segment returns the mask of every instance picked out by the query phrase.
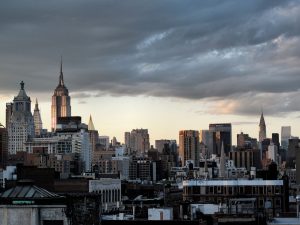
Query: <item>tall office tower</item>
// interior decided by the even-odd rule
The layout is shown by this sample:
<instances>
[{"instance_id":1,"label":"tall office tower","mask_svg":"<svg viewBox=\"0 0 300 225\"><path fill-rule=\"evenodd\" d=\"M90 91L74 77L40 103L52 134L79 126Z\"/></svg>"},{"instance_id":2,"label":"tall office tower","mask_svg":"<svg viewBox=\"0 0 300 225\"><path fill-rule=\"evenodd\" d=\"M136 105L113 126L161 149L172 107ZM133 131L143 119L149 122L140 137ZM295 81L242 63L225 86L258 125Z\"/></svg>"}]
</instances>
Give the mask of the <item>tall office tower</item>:
<instances>
[{"instance_id":1,"label":"tall office tower","mask_svg":"<svg viewBox=\"0 0 300 225\"><path fill-rule=\"evenodd\" d=\"M180 131L179 132L179 156L182 163L182 166L185 166L187 160L193 160L194 162L194 166L199 166L200 155L199 144L199 132L195 130L182 130Z\"/></svg>"},{"instance_id":2,"label":"tall office tower","mask_svg":"<svg viewBox=\"0 0 300 225\"><path fill-rule=\"evenodd\" d=\"M38 105L38 102L36 98L36 100L35 107L33 115L34 121L35 132L35 136L40 136L41 134L42 128L43 130L42 126L42 122L40 112Z\"/></svg>"},{"instance_id":3,"label":"tall office tower","mask_svg":"<svg viewBox=\"0 0 300 225\"><path fill-rule=\"evenodd\" d=\"M157 152L162 153L164 148L165 148L166 143L167 145L170 149L172 153L176 153L177 151L177 145L176 140L172 140L163 139L159 140L155 140L155 148L159 151Z\"/></svg>"},{"instance_id":4,"label":"tall office tower","mask_svg":"<svg viewBox=\"0 0 300 225\"><path fill-rule=\"evenodd\" d=\"M244 134L242 131L240 134L237 134L237 146L238 148L242 148L246 145L246 141L249 139L249 135L248 134Z\"/></svg>"},{"instance_id":5,"label":"tall office tower","mask_svg":"<svg viewBox=\"0 0 300 225\"><path fill-rule=\"evenodd\" d=\"M213 155L213 149L214 141L213 143L214 137L214 133L209 131L210 130L200 130L200 143L204 144L204 145L206 149L206 153L204 154L208 154L205 156L209 158L212 153Z\"/></svg>"},{"instance_id":6,"label":"tall office tower","mask_svg":"<svg viewBox=\"0 0 300 225\"><path fill-rule=\"evenodd\" d=\"M259 142L262 142L265 138L266 140L266 126L264 118L263 112L262 112L259 125Z\"/></svg>"},{"instance_id":7,"label":"tall office tower","mask_svg":"<svg viewBox=\"0 0 300 225\"><path fill-rule=\"evenodd\" d=\"M218 124L209 124L209 130L212 136L211 142L209 147L207 148L210 149L211 147L212 151L212 154L216 154L220 156L221 152L222 141L224 144L224 150L225 154L227 154L231 151L232 143L232 128L231 123L220 123Z\"/></svg>"},{"instance_id":8,"label":"tall office tower","mask_svg":"<svg viewBox=\"0 0 300 225\"><path fill-rule=\"evenodd\" d=\"M240 134L237 134L237 148L240 149L256 149L257 147L257 139L251 138L248 134L244 134L242 131Z\"/></svg>"},{"instance_id":9,"label":"tall office tower","mask_svg":"<svg viewBox=\"0 0 300 225\"><path fill-rule=\"evenodd\" d=\"M5 124L6 128L10 125L9 124L11 118L13 107L13 103L6 103L6 126Z\"/></svg>"},{"instance_id":10,"label":"tall office tower","mask_svg":"<svg viewBox=\"0 0 300 225\"><path fill-rule=\"evenodd\" d=\"M251 167L261 168L261 161L260 150L256 149L246 149L242 150L238 150L232 151L229 153L229 159L234 161L234 163L235 167L239 168L243 167L250 171Z\"/></svg>"},{"instance_id":11,"label":"tall office tower","mask_svg":"<svg viewBox=\"0 0 300 225\"><path fill-rule=\"evenodd\" d=\"M116 137L113 137L111 141L112 146L118 146L119 144L119 142L118 142Z\"/></svg>"},{"instance_id":12,"label":"tall office tower","mask_svg":"<svg viewBox=\"0 0 300 225\"><path fill-rule=\"evenodd\" d=\"M94 153L96 150L96 146L99 142L99 134L97 130L95 129L92 119L91 114L89 119L88 126L88 130L91 146L91 158L93 158Z\"/></svg>"},{"instance_id":13,"label":"tall office tower","mask_svg":"<svg viewBox=\"0 0 300 225\"><path fill-rule=\"evenodd\" d=\"M279 134L280 133L272 133L272 141L274 144L275 146L276 144L278 151L280 149Z\"/></svg>"},{"instance_id":14,"label":"tall office tower","mask_svg":"<svg viewBox=\"0 0 300 225\"><path fill-rule=\"evenodd\" d=\"M300 139L298 138L293 138L289 139L287 154L286 164L286 168L295 168L295 164L296 156L297 152L300 151Z\"/></svg>"},{"instance_id":15,"label":"tall office tower","mask_svg":"<svg viewBox=\"0 0 300 225\"><path fill-rule=\"evenodd\" d=\"M200 134L199 139L200 137L200 143L201 141L204 145L208 146L210 137L210 133L209 130L200 130Z\"/></svg>"},{"instance_id":16,"label":"tall office tower","mask_svg":"<svg viewBox=\"0 0 300 225\"><path fill-rule=\"evenodd\" d=\"M61 60L60 69L59 83L58 85L54 91L54 95L52 96L51 115L51 127L52 131L55 131L58 117L70 117L71 115L71 108L70 101L71 101L67 87L64 85L64 81L62 69L62 62Z\"/></svg>"},{"instance_id":17,"label":"tall office tower","mask_svg":"<svg viewBox=\"0 0 300 225\"><path fill-rule=\"evenodd\" d=\"M105 149L109 149L110 141L110 140L109 136L99 136L99 141L100 145L102 145Z\"/></svg>"},{"instance_id":18,"label":"tall office tower","mask_svg":"<svg viewBox=\"0 0 300 225\"><path fill-rule=\"evenodd\" d=\"M125 141L124 142L127 148L130 148L130 132L126 132L125 131L124 136Z\"/></svg>"},{"instance_id":19,"label":"tall office tower","mask_svg":"<svg viewBox=\"0 0 300 225\"><path fill-rule=\"evenodd\" d=\"M137 153L140 155L144 155L150 148L150 142L149 138L148 129L133 129L130 134L130 146L132 151Z\"/></svg>"},{"instance_id":20,"label":"tall office tower","mask_svg":"<svg viewBox=\"0 0 300 225\"><path fill-rule=\"evenodd\" d=\"M289 139L291 138L291 126L282 126L281 129L281 145L283 149L287 150L288 148Z\"/></svg>"},{"instance_id":21,"label":"tall office tower","mask_svg":"<svg viewBox=\"0 0 300 225\"><path fill-rule=\"evenodd\" d=\"M7 129L3 127L4 126L0 124L0 168L5 168L7 160L8 150L8 138Z\"/></svg>"},{"instance_id":22,"label":"tall office tower","mask_svg":"<svg viewBox=\"0 0 300 225\"><path fill-rule=\"evenodd\" d=\"M20 151L25 151L24 143L26 142L28 138L34 137L34 122L33 117L31 111L31 102L30 97L28 97L25 91L24 86L23 80L20 84L21 87L18 96L14 97L11 117L7 128L8 132L8 150L9 154L15 154Z\"/></svg>"},{"instance_id":23,"label":"tall office tower","mask_svg":"<svg viewBox=\"0 0 300 225\"><path fill-rule=\"evenodd\" d=\"M278 148L276 144L272 142L271 142L269 146L268 145L267 159L269 159L278 164L279 160L278 159Z\"/></svg>"}]
</instances>

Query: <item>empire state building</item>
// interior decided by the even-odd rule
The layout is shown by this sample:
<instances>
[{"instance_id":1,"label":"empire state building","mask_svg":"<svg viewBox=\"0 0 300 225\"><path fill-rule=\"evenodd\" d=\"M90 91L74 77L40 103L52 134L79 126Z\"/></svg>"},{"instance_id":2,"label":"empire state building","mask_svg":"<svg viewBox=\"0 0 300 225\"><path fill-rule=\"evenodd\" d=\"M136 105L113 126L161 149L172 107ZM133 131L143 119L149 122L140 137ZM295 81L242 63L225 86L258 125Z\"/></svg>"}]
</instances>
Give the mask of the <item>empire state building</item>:
<instances>
[{"instance_id":1,"label":"empire state building","mask_svg":"<svg viewBox=\"0 0 300 225\"><path fill-rule=\"evenodd\" d=\"M52 131L56 131L57 118L60 117L67 117L71 116L71 110L70 99L71 101L67 87L64 85L64 81L62 69L62 59L61 61L60 68L59 83L55 90L54 91L54 95L52 96L51 115L51 127Z\"/></svg>"}]
</instances>

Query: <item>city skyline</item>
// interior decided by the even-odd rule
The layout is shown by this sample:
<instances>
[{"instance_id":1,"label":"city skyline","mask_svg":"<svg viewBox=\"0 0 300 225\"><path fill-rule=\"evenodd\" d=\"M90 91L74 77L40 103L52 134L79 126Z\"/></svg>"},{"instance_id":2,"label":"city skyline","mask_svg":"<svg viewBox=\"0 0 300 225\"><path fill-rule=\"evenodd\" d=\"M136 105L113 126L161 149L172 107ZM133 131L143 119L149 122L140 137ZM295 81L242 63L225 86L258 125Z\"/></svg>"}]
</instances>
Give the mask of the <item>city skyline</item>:
<instances>
[{"instance_id":1,"label":"city skyline","mask_svg":"<svg viewBox=\"0 0 300 225\"><path fill-rule=\"evenodd\" d=\"M84 3L76 2L69 6L66 1L49 3L35 4L32 0L16 5L10 2L4 3L0 10L1 43L0 66L1 81L0 86L0 122L5 125L5 104L16 96L22 79L26 84L26 90L32 101L37 97L44 127L51 130L51 97L58 81L60 55L64 56L64 78L72 99L72 115L81 117L87 125L90 114L100 135L116 136L119 141L124 142L124 132L139 128L149 129L151 145L157 139L178 139L179 130L193 130L208 129L209 123L232 123L232 142L236 144L236 134L242 131L254 138L258 138L258 125L262 106L264 111L268 138L273 132L281 133L281 126L292 126L292 136L300 136L300 129L296 125L300 122L299 81L299 26L300 4L296 1L286 1L282 2L268 1L262 3L258 1L245 2L227 1L221 4L217 1L195 3L175 1L156 1L146 2L134 1L116 4L104 1Z\"/></svg>"}]
</instances>

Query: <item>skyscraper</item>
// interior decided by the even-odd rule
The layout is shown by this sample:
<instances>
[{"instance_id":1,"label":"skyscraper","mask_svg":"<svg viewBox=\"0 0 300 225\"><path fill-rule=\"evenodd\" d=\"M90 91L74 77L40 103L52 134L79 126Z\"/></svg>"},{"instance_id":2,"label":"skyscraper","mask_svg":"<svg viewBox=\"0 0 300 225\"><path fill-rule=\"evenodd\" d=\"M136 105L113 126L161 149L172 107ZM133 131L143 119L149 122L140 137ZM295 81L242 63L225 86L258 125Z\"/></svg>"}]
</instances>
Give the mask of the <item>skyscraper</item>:
<instances>
[{"instance_id":1,"label":"skyscraper","mask_svg":"<svg viewBox=\"0 0 300 225\"><path fill-rule=\"evenodd\" d=\"M259 125L259 142L262 142L265 138L266 140L266 126L264 118L263 112L262 112Z\"/></svg>"},{"instance_id":2,"label":"skyscraper","mask_svg":"<svg viewBox=\"0 0 300 225\"><path fill-rule=\"evenodd\" d=\"M10 121L8 121L8 125L7 129L8 133L8 152L11 154L15 154L20 151L25 151L25 147L24 143L28 140L28 138L34 137L34 122L33 117L31 111L31 102L30 97L28 97L25 91L24 86L23 80L20 84L21 87L18 96L15 97L12 104L12 112L10 117Z\"/></svg>"},{"instance_id":3,"label":"skyscraper","mask_svg":"<svg viewBox=\"0 0 300 225\"><path fill-rule=\"evenodd\" d=\"M9 121L10 123L13 107L13 103L9 102L11 103L6 103L6 125L5 123L6 129L9 125Z\"/></svg>"},{"instance_id":4,"label":"skyscraper","mask_svg":"<svg viewBox=\"0 0 300 225\"><path fill-rule=\"evenodd\" d=\"M289 139L291 138L291 126L282 126L281 129L281 141L282 149L283 147L286 151L288 148Z\"/></svg>"},{"instance_id":5,"label":"skyscraper","mask_svg":"<svg viewBox=\"0 0 300 225\"><path fill-rule=\"evenodd\" d=\"M280 133L272 133L272 141L274 144L275 146L276 144L278 151L280 149L279 134Z\"/></svg>"},{"instance_id":6,"label":"skyscraper","mask_svg":"<svg viewBox=\"0 0 300 225\"><path fill-rule=\"evenodd\" d=\"M55 131L58 117L70 117L71 115L71 108L70 101L71 101L67 87L64 85L64 81L62 69L62 61L61 59L60 70L59 83L58 85L54 91L54 95L52 97L51 116L51 127L52 131Z\"/></svg>"},{"instance_id":7,"label":"skyscraper","mask_svg":"<svg viewBox=\"0 0 300 225\"><path fill-rule=\"evenodd\" d=\"M209 153L214 154L216 154L220 156L221 153L222 141L224 145L224 151L226 155L227 153L231 151L232 143L232 130L231 123L220 123L218 124L209 124L209 130L212 136L210 146L208 146L209 152L211 148L212 150L213 151Z\"/></svg>"},{"instance_id":8,"label":"skyscraper","mask_svg":"<svg viewBox=\"0 0 300 225\"><path fill-rule=\"evenodd\" d=\"M0 168L5 168L7 159L8 149L8 144L7 129L2 126L4 125L0 124Z\"/></svg>"},{"instance_id":9,"label":"skyscraper","mask_svg":"<svg viewBox=\"0 0 300 225\"><path fill-rule=\"evenodd\" d=\"M92 118L91 114L89 119L88 126L88 130L91 146L91 158L93 158L94 154L94 153L96 150L97 143L98 145L99 143L99 135L98 130L95 129L92 119Z\"/></svg>"},{"instance_id":10,"label":"skyscraper","mask_svg":"<svg viewBox=\"0 0 300 225\"><path fill-rule=\"evenodd\" d=\"M199 132L195 130L182 130L180 131L179 132L179 156L181 160L182 164L182 166L185 166L186 161L189 160L193 160L194 162L194 166L199 166L200 153L199 150Z\"/></svg>"},{"instance_id":11,"label":"skyscraper","mask_svg":"<svg viewBox=\"0 0 300 225\"><path fill-rule=\"evenodd\" d=\"M35 136L37 136L41 135L42 127L42 122L40 112L38 105L38 102L36 98L36 100L35 107L33 116L34 120L35 134Z\"/></svg>"},{"instance_id":12,"label":"skyscraper","mask_svg":"<svg viewBox=\"0 0 300 225\"><path fill-rule=\"evenodd\" d=\"M200 137L200 143L201 141L204 145L208 146L209 144L210 134L209 130L200 130L200 134L199 139Z\"/></svg>"},{"instance_id":13,"label":"skyscraper","mask_svg":"<svg viewBox=\"0 0 300 225\"><path fill-rule=\"evenodd\" d=\"M130 148L130 132L126 132L125 131L124 136L125 141L124 141L127 148Z\"/></svg>"},{"instance_id":14,"label":"skyscraper","mask_svg":"<svg viewBox=\"0 0 300 225\"><path fill-rule=\"evenodd\" d=\"M144 155L150 148L150 143L148 129L133 129L130 134L130 147L132 152L135 152L141 155Z\"/></svg>"}]
</instances>

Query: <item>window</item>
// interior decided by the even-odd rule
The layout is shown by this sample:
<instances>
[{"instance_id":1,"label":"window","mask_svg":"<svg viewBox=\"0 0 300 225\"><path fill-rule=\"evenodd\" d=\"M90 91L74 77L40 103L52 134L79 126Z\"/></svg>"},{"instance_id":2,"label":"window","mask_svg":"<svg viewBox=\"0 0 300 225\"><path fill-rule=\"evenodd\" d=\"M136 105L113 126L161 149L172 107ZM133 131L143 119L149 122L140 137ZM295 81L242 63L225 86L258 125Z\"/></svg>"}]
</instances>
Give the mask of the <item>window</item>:
<instances>
[{"instance_id":1,"label":"window","mask_svg":"<svg viewBox=\"0 0 300 225\"><path fill-rule=\"evenodd\" d=\"M275 204L277 207L280 207L281 203L281 200L280 199L276 199Z\"/></svg>"},{"instance_id":2,"label":"window","mask_svg":"<svg viewBox=\"0 0 300 225\"><path fill-rule=\"evenodd\" d=\"M63 225L63 223L64 225L63 220L43 220L43 225Z\"/></svg>"}]
</instances>

